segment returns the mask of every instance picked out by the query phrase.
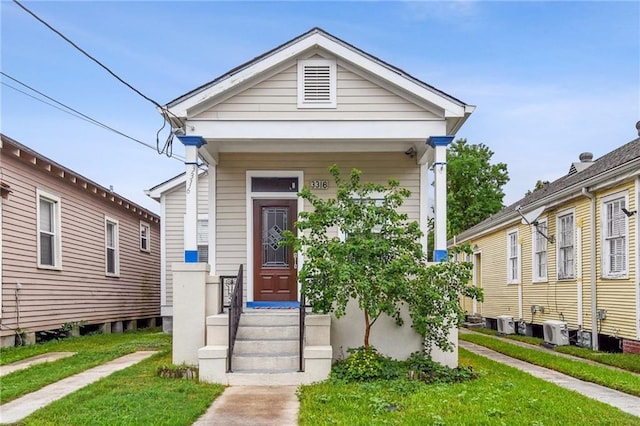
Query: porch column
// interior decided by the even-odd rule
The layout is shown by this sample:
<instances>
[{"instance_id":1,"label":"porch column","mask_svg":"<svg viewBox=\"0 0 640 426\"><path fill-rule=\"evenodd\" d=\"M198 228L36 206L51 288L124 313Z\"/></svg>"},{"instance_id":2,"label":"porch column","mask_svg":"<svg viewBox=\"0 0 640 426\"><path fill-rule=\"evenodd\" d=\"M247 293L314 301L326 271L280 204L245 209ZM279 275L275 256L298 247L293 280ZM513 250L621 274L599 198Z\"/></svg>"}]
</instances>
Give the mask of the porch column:
<instances>
[{"instance_id":1,"label":"porch column","mask_svg":"<svg viewBox=\"0 0 640 426\"><path fill-rule=\"evenodd\" d=\"M435 150L433 163L435 192L434 199L435 223L434 236L434 253L433 260L436 262L447 260L447 195L446 156L447 147L455 136L430 136L428 143Z\"/></svg>"},{"instance_id":2,"label":"porch column","mask_svg":"<svg viewBox=\"0 0 640 426\"><path fill-rule=\"evenodd\" d=\"M185 147L186 188L186 207L184 233L184 259L185 263L198 263L197 239L198 189L198 166L197 161L199 148L207 142L201 136L189 135L177 135L178 139L182 142Z\"/></svg>"}]
</instances>

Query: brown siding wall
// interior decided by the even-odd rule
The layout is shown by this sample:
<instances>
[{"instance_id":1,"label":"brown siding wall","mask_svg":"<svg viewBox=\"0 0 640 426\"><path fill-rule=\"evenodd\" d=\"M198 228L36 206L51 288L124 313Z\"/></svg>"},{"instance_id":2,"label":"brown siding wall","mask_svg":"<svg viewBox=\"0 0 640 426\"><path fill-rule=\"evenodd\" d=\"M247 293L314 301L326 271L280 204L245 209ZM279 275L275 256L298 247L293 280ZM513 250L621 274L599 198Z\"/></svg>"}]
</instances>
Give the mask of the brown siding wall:
<instances>
[{"instance_id":1,"label":"brown siding wall","mask_svg":"<svg viewBox=\"0 0 640 426\"><path fill-rule=\"evenodd\" d=\"M160 315L160 225L72 182L3 153L2 164L3 181L9 184L13 192L3 201L2 316L1 336L14 335L16 327L31 332L58 328L64 323L86 321L87 324L156 317ZM37 262L36 189L45 191L60 198L61 210L62 270L38 269ZM119 243L120 277L105 276L105 215L119 221ZM147 222L151 227L150 253L139 250L139 221ZM22 289L16 292L16 283L22 283Z\"/></svg>"}]
</instances>

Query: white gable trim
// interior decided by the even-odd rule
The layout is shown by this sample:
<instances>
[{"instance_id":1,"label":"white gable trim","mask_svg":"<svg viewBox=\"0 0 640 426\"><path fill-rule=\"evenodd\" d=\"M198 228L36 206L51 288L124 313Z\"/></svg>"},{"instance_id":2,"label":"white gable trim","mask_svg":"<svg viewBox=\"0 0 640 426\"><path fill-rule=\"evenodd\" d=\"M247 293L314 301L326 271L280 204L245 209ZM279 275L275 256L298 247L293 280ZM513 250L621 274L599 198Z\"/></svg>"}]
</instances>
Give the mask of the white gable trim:
<instances>
[{"instance_id":1,"label":"white gable trim","mask_svg":"<svg viewBox=\"0 0 640 426\"><path fill-rule=\"evenodd\" d=\"M471 112L472 107L425 86L419 84L394 70L390 69L387 65L373 60L363 55L351 47L328 37L320 32L313 32L297 40L285 47L223 79L217 83L181 100L168 107L170 113L182 117L187 117L188 110L245 82L283 63L303 55L305 51L318 47L325 49L342 59L358 66L423 99L440 107L445 110L445 117L463 117Z\"/></svg>"}]
</instances>

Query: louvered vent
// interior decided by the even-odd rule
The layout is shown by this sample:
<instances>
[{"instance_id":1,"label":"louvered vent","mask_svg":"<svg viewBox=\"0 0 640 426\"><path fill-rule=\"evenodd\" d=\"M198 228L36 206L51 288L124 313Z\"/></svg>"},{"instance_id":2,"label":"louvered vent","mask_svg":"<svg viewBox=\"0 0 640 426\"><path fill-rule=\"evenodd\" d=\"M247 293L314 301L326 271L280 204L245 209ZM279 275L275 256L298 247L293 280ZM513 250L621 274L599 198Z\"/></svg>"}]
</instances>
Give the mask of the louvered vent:
<instances>
[{"instance_id":1,"label":"louvered vent","mask_svg":"<svg viewBox=\"0 0 640 426\"><path fill-rule=\"evenodd\" d=\"M336 81L335 62L323 59L307 59L299 62L298 69L298 106L301 108L334 108L336 104L335 99Z\"/></svg>"},{"instance_id":2,"label":"louvered vent","mask_svg":"<svg viewBox=\"0 0 640 426\"><path fill-rule=\"evenodd\" d=\"M330 67L327 65L308 65L304 67L304 102L330 102L331 98L331 90Z\"/></svg>"}]
</instances>

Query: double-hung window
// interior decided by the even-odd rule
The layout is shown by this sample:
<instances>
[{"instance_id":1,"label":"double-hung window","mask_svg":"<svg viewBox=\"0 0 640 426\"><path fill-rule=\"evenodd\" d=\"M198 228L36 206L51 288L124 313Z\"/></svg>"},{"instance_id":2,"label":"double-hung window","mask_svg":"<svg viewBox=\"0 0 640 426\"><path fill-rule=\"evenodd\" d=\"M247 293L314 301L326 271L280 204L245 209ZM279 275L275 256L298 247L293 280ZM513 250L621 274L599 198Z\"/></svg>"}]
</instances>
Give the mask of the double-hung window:
<instances>
[{"instance_id":1,"label":"double-hung window","mask_svg":"<svg viewBox=\"0 0 640 426\"><path fill-rule=\"evenodd\" d=\"M628 220L626 215L623 211L626 205L626 195L617 194L603 200L602 212L603 262L603 268L602 273L604 278L619 278L627 276L628 266L628 228L627 224Z\"/></svg>"},{"instance_id":2,"label":"double-hung window","mask_svg":"<svg viewBox=\"0 0 640 426\"><path fill-rule=\"evenodd\" d=\"M534 233L533 242L533 282L542 282L547 281L547 245L548 241L545 237L548 233L548 225L546 220L538 220L537 225L532 228Z\"/></svg>"},{"instance_id":3,"label":"double-hung window","mask_svg":"<svg viewBox=\"0 0 640 426\"><path fill-rule=\"evenodd\" d=\"M518 230L512 230L507 233L507 284L516 284L520 282L520 251Z\"/></svg>"},{"instance_id":4,"label":"double-hung window","mask_svg":"<svg viewBox=\"0 0 640 426\"><path fill-rule=\"evenodd\" d=\"M105 272L107 276L119 276L119 228L118 221L107 216L105 219Z\"/></svg>"},{"instance_id":5,"label":"double-hung window","mask_svg":"<svg viewBox=\"0 0 640 426\"><path fill-rule=\"evenodd\" d=\"M61 201L59 197L50 194L43 191L37 190L37 221L38 225L37 246L37 264L39 268L50 269L61 269L62 265L61 223Z\"/></svg>"},{"instance_id":6,"label":"double-hung window","mask_svg":"<svg viewBox=\"0 0 640 426\"><path fill-rule=\"evenodd\" d=\"M150 252L150 236L151 232L150 225L145 222L140 222L140 251Z\"/></svg>"},{"instance_id":7,"label":"double-hung window","mask_svg":"<svg viewBox=\"0 0 640 426\"><path fill-rule=\"evenodd\" d=\"M573 279L575 275L574 226L574 215L573 211L568 213L560 214L557 219L558 240L557 245L558 254L557 263L557 273L558 279Z\"/></svg>"}]
</instances>

